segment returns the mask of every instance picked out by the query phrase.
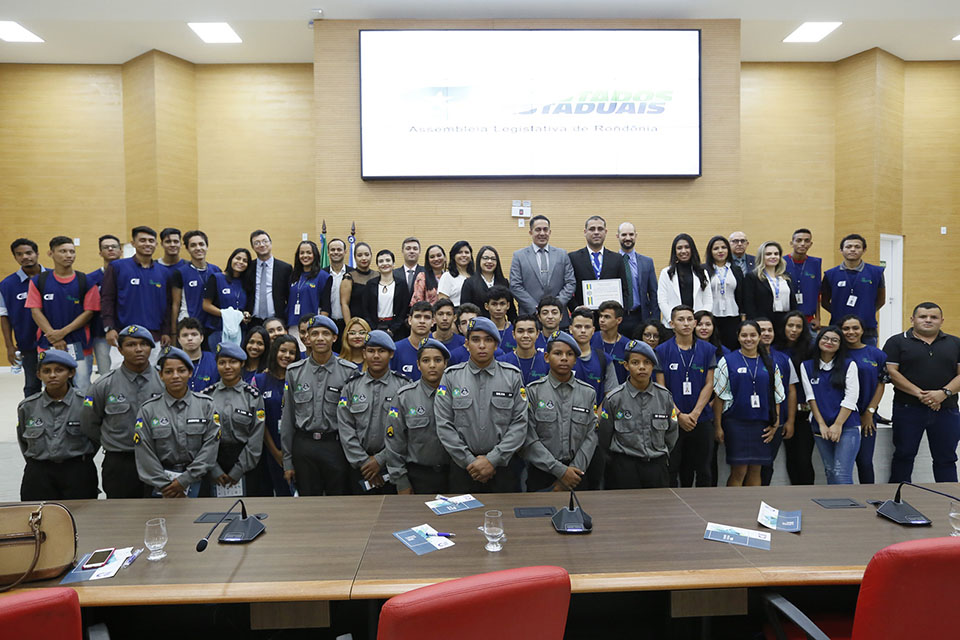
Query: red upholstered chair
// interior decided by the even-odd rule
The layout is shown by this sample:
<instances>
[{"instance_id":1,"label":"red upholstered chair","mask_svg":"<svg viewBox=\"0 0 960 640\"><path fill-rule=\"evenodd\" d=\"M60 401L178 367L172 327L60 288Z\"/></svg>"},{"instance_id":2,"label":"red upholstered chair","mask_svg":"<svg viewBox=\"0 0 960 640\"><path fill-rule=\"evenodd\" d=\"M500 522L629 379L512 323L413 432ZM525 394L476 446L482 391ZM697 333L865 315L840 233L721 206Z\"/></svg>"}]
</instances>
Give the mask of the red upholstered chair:
<instances>
[{"instance_id":1,"label":"red upholstered chair","mask_svg":"<svg viewBox=\"0 0 960 640\"><path fill-rule=\"evenodd\" d=\"M537 566L487 573L440 583L417 589L391 598L382 608L379 621L378 640L421 640L425 637L464 640L486 640L490 638L501 640L559 640L563 638L570 598L570 581L567 572L560 567Z\"/></svg>"},{"instance_id":2,"label":"red upholstered chair","mask_svg":"<svg viewBox=\"0 0 960 640\"><path fill-rule=\"evenodd\" d=\"M71 588L46 588L0 596L0 638L23 638L33 640L78 640L82 638L81 612L77 593Z\"/></svg>"},{"instance_id":3,"label":"red upholstered chair","mask_svg":"<svg viewBox=\"0 0 960 640\"><path fill-rule=\"evenodd\" d=\"M767 631L767 638L775 639L794 638L872 640L910 640L958 637L953 607L957 606L956 585L960 570L960 538L945 537L904 542L886 547L875 554L865 570L853 619L830 619L822 621L822 630L784 598L776 594L766 594L765 599L771 624ZM779 622L776 610L795 623L778 632Z\"/></svg>"}]
</instances>

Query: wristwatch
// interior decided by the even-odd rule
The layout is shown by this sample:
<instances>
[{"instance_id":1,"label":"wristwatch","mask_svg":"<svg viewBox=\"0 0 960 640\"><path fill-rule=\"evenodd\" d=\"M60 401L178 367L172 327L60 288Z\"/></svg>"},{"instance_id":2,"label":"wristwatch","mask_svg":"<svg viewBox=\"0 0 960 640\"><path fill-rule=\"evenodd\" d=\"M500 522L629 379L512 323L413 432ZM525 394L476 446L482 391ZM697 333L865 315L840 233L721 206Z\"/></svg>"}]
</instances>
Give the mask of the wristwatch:
<instances>
[{"instance_id":1,"label":"wristwatch","mask_svg":"<svg viewBox=\"0 0 960 640\"><path fill-rule=\"evenodd\" d=\"M877 410L876 408L872 407L868 407L867 410L869 412L872 414L875 414Z\"/></svg>"},{"instance_id":2,"label":"wristwatch","mask_svg":"<svg viewBox=\"0 0 960 640\"><path fill-rule=\"evenodd\" d=\"M946 397L948 398L955 394L954 393L954 392L947 388L943 388L940 390L944 392Z\"/></svg>"}]
</instances>

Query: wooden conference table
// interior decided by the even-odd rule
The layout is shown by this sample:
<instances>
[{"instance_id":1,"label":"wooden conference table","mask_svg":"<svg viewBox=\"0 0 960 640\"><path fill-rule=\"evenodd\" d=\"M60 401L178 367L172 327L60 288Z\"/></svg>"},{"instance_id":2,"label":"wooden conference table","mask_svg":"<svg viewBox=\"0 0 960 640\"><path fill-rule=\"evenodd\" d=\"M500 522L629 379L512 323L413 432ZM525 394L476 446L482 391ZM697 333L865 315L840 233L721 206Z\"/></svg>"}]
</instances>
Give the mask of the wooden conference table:
<instances>
[{"instance_id":1,"label":"wooden conference table","mask_svg":"<svg viewBox=\"0 0 960 640\"><path fill-rule=\"evenodd\" d=\"M677 593L716 590L746 593L748 587L790 585L858 584L869 559L881 548L900 541L949 535L948 499L906 486L902 497L934 521L932 527L904 527L877 516L872 505L859 509L826 510L810 500L816 497L850 497L858 501L893 498L895 485L814 486L800 487L727 488L589 492L578 494L583 507L594 519L593 534L563 536L554 532L548 518L514 518L514 506L564 506L567 493L478 495L486 507L437 517L423 505L424 496L247 499L249 513L267 512L266 533L249 545L222 545L214 542L201 554L194 547L212 525L192 522L203 511L224 511L232 504L230 499L89 501L67 502L78 522L80 554L105 546L141 546L145 520L165 516L168 529L167 559L156 563L142 558L110 580L74 584L83 606L234 602L275 603L386 598L434 582L495 570L541 564L562 565L570 574L574 593L659 590ZM803 533L773 532L771 550L766 551L703 540L707 521L762 530L756 519L761 499L782 510L803 510ZM418 556L402 546L391 533L424 523L457 534L454 547ZM502 509L507 540L501 553L486 553L480 527L485 509ZM958 493L956 484L936 485L948 493ZM53 586L57 580L28 587Z\"/></svg>"}]
</instances>

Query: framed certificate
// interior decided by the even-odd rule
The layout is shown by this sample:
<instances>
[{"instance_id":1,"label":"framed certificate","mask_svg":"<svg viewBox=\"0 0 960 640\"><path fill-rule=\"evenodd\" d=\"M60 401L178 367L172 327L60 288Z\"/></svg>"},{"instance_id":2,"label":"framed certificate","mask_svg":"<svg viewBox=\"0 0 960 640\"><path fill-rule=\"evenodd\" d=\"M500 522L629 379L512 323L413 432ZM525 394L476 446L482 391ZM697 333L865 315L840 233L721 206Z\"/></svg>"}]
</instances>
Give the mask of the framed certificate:
<instances>
[{"instance_id":1,"label":"framed certificate","mask_svg":"<svg viewBox=\"0 0 960 640\"><path fill-rule=\"evenodd\" d=\"M584 305L592 309L597 309L601 303L610 300L614 300L623 305L622 289L621 280L614 278L612 279L586 280L582 281L582 296Z\"/></svg>"}]
</instances>

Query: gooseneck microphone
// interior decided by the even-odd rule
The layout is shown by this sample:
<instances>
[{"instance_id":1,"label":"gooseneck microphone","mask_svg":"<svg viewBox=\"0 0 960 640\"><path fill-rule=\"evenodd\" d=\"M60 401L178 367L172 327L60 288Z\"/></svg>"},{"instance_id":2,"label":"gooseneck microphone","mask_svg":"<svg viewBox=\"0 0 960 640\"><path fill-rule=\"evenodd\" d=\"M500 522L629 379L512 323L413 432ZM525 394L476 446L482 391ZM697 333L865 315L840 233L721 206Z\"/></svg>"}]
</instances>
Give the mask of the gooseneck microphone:
<instances>
[{"instance_id":1,"label":"gooseneck microphone","mask_svg":"<svg viewBox=\"0 0 960 640\"><path fill-rule=\"evenodd\" d=\"M225 512L204 538L197 542L196 551L201 552L207 548L209 539L217 528L234 510L239 503L241 507L241 517L230 522L220 535L219 541L225 543L245 543L251 541L264 531L265 527L256 516L249 518L242 498L238 498L226 513Z\"/></svg>"},{"instance_id":2,"label":"gooseneck microphone","mask_svg":"<svg viewBox=\"0 0 960 640\"><path fill-rule=\"evenodd\" d=\"M878 506L877 514L887 518L899 524L918 526L932 525L932 521L907 502L901 500L902 487L906 485L955 500L960 501L957 497L946 493L909 482L901 482L898 486L894 499L885 501Z\"/></svg>"}]
</instances>

